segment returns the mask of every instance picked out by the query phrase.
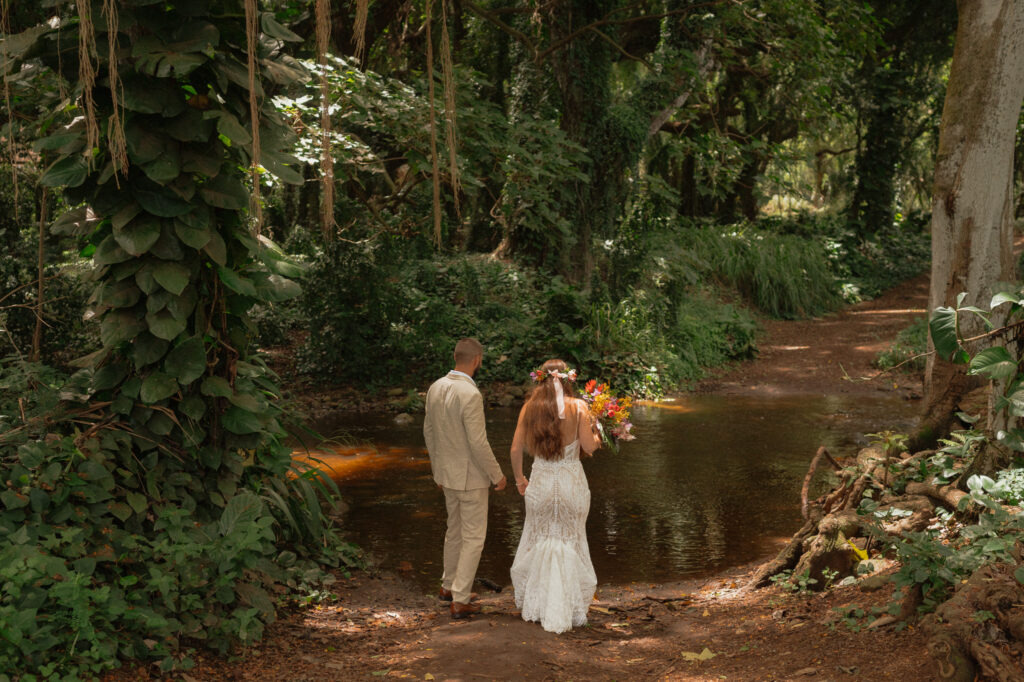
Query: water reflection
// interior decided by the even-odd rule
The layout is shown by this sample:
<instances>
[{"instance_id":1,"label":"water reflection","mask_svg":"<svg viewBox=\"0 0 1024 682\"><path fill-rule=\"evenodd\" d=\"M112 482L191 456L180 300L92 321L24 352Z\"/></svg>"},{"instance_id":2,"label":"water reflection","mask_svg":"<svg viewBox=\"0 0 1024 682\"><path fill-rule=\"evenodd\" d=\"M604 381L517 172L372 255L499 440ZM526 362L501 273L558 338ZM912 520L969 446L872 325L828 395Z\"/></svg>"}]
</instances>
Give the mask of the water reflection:
<instances>
[{"instance_id":1,"label":"water reflection","mask_svg":"<svg viewBox=\"0 0 1024 682\"><path fill-rule=\"evenodd\" d=\"M837 453L850 453L865 441L863 434L885 428L909 431L915 407L894 396L807 396L775 398L696 396L665 406L638 406L633 413L639 440L624 445L619 455L602 452L584 464L593 494L587 533L595 566L600 582L660 581L709 572L764 556L800 525L799 490L811 456L822 443ZM374 444L375 448L343 448L315 453L331 470L349 507L342 522L348 536L390 569L408 561L425 590L433 587L439 577L444 521L443 497L432 481L421 433L422 421L397 427L388 416L343 415L316 426L323 433L342 432ZM522 499L510 488L503 493L492 494L488 537L478 574L505 585L523 523ZM511 475L508 454L516 410L496 409L487 412L489 438L506 474Z\"/></svg>"}]
</instances>

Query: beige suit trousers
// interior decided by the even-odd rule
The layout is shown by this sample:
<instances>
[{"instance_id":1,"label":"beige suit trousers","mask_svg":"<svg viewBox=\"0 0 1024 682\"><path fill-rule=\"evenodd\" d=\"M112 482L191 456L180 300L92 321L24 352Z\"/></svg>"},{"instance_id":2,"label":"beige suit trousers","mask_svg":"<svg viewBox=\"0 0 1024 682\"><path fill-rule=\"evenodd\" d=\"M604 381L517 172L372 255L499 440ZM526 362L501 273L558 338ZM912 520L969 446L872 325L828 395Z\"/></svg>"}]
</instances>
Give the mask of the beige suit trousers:
<instances>
[{"instance_id":1,"label":"beige suit trousers","mask_svg":"<svg viewBox=\"0 0 1024 682\"><path fill-rule=\"evenodd\" d=\"M451 591L454 602L469 603L475 577L486 536L489 488L480 488L468 490L457 490L445 487L444 491L447 511L447 529L444 545L444 571L442 579L442 587Z\"/></svg>"}]
</instances>

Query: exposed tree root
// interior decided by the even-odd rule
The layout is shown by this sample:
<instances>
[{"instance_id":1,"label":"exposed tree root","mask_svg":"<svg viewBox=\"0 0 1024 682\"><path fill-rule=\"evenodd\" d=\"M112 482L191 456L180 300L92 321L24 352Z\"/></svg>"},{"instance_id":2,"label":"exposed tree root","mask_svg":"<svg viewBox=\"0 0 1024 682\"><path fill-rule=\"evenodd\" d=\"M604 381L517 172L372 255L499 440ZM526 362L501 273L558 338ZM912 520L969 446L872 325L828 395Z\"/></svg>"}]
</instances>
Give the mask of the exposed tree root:
<instances>
[{"instance_id":1,"label":"exposed tree root","mask_svg":"<svg viewBox=\"0 0 1024 682\"><path fill-rule=\"evenodd\" d=\"M936 506L942 506L963 516L977 514L977 510L958 510L966 494L953 484L943 486L921 482L907 482L903 495L885 494L888 482L902 471L910 471L935 451L925 451L900 459L887 459L885 453L875 446L860 450L855 463L842 469L823 446L814 455L801 490L801 510L806 522L774 560L763 565L752 577L750 587L763 587L771 582L771 577L791 568L794 577L806 575L818 582L812 586L821 589L832 580L853 574L858 560L856 546L867 546L872 528L896 536L924 530L934 519ZM976 679L1003 682L1024 682L1024 587L1013 577L1013 565L985 566L960 586L955 595L922 621L921 626L929 636L928 649L934 661L938 679L971 682ZM811 482L821 460L826 457L839 472L839 485L816 500L807 500ZM899 614L887 622L914 620L923 597L920 585L906 589ZM876 514L860 515L857 511L866 495L877 502ZM887 515L883 512L899 509L902 513ZM1024 550L1018 547L1018 563Z\"/></svg>"},{"instance_id":2,"label":"exposed tree root","mask_svg":"<svg viewBox=\"0 0 1024 682\"><path fill-rule=\"evenodd\" d=\"M1014 566L990 565L979 569L958 589L955 595L922 620L922 628L929 636L928 649L935 661L939 680L974 680L976 675L982 679L1003 682L1024 682L1024 588L1013 576Z\"/></svg>"}]
</instances>

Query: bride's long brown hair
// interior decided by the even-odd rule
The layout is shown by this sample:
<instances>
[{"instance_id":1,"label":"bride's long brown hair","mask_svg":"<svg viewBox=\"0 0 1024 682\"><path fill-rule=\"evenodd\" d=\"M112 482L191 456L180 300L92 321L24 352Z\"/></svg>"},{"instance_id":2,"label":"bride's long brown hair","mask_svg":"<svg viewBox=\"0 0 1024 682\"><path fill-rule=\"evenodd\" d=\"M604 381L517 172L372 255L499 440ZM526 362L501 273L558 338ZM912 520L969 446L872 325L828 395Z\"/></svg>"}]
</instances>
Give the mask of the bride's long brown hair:
<instances>
[{"instance_id":1,"label":"bride's long brown hair","mask_svg":"<svg viewBox=\"0 0 1024 682\"><path fill-rule=\"evenodd\" d=\"M541 368L544 378L533 390L523 408L522 423L527 451L534 456L549 460L558 459L562 453L560 425L554 381L561 382L565 400L575 397L576 393L572 382L547 374L552 370L566 372L566 363L559 359L552 359L545 362Z\"/></svg>"}]
</instances>

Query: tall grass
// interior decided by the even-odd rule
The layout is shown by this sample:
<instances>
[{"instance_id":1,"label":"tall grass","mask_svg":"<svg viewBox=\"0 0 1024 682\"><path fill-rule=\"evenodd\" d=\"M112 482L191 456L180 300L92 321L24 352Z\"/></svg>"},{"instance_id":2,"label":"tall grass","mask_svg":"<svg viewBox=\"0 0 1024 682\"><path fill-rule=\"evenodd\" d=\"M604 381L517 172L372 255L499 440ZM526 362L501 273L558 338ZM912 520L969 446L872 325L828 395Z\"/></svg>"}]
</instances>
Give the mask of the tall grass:
<instances>
[{"instance_id":1,"label":"tall grass","mask_svg":"<svg viewBox=\"0 0 1024 682\"><path fill-rule=\"evenodd\" d=\"M751 228L735 229L715 227L701 227L683 232L686 247L692 252L694 261L704 264L709 274L737 290L754 306L772 316L791 319L812 316L833 310L841 303L835 278L829 268L824 246L819 240L794 235L769 233Z\"/></svg>"}]
</instances>

